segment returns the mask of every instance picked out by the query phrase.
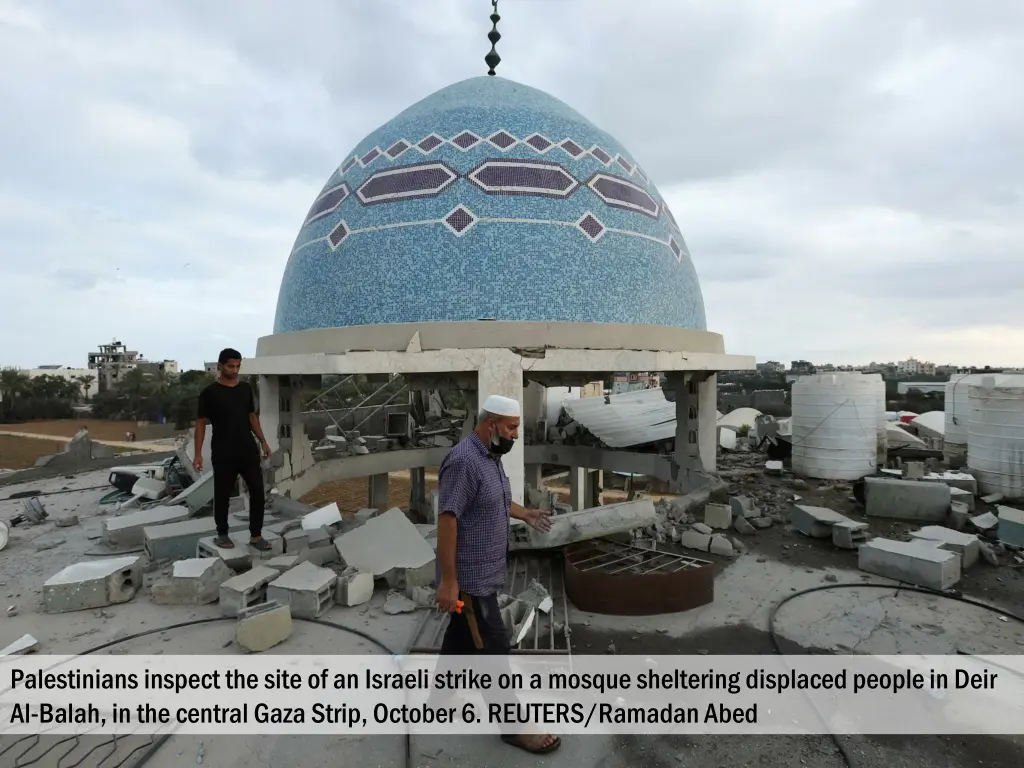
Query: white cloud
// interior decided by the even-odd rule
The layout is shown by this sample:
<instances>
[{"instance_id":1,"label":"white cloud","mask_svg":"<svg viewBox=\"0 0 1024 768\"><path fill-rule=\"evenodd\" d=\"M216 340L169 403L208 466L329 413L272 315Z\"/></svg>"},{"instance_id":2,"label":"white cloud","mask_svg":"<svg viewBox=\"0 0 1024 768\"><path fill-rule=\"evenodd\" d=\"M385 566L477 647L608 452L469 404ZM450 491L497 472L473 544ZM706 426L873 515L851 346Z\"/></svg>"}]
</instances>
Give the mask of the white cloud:
<instances>
[{"instance_id":1,"label":"white cloud","mask_svg":"<svg viewBox=\"0 0 1024 768\"><path fill-rule=\"evenodd\" d=\"M618 137L654 177L683 228L703 284L711 329L724 333L730 350L767 359L854 362L915 356L940 362L1024 364L1024 193L1024 110L1016 93L1024 63L1024 5L997 3L982 14L962 4L907 0L669 3L653 0L506 0L502 5L501 74L554 93ZM0 8L0 100L9 119L0 121L0 280L5 290L0 364L82 363L88 350L115 336L154 358L172 357L195 367L227 342L251 354L258 336L271 332L278 282L301 218L328 175L360 138L413 101L451 82L483 72L489 5L465 0L431 2L309 0L291 7L272 0L155 0L147 3L7 0Z\"/></svg>"}]
</instances>

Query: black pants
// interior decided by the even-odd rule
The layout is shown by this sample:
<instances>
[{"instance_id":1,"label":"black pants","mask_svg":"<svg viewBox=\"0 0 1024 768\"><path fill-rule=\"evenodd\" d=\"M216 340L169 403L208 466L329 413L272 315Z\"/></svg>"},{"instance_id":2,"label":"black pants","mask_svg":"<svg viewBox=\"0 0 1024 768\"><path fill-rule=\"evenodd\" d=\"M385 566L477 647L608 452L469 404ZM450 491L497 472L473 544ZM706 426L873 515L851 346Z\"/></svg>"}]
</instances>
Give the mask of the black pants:
<instances>
[{"instance_id":1,"label":"black pants","mask_svg":"<svg viewBox=\"0 0 1024 768\"><path fill-rule=\"evenodd\" d=\"M249 528L251 537L261 537L265 511L265 494L261 464L258 456L218 462L213 463L214 485L214 517L218 535L227 535L229 530L228 517L230 499L233 493L237 479L241 476L248 491L250 499L249 520Z\"/></svg>"},{"instance_id":2,"label":"black pants","mask_svg":"<svg viewBox=\"0 0 1024 768\"><path fill-rule=\"evenodd\" d=\"M461 613L452 613L440 650L441 657L436 672L444 672L451 668L444 660L443 656L469 656L480 655L488 657L486 664L482 664L491 675L494 687L481 692L488 704L503 706L518 704L518 698L513 691L503 690L497 687L497 678L500 674L512 672L508 661L510 641L498 604L497 595L475 596L460 591L459 599L464 603ZM522 730L522 726L510 724L501 728L503 733L514 734Z\"/></svg>"}]
</instances>

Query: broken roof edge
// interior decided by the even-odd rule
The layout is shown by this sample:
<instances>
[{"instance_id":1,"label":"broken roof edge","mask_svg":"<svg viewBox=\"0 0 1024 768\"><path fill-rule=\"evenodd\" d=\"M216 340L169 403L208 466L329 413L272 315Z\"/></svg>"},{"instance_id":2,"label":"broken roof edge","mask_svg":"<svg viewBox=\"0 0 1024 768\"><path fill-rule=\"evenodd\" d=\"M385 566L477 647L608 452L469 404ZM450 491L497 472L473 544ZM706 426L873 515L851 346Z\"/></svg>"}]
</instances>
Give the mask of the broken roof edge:
<instances>
[{"instance_id":1,"label":"broken roof edge","mask_svg":"<svg viewBox=\"0 0 1024 768\"><path fill-rule=\"evenodd\" d=\"M600 350L675 352L725 354L724 339L720 333L664 326L602 323L480 321L452 322L400 323L313 329L265 336L258 339L256 357L320 353L325 354L343 354L355 351L394 352L494 348ZM643 346L638 348L637 341L643 339Z\"/></svg>"}]
</instances>

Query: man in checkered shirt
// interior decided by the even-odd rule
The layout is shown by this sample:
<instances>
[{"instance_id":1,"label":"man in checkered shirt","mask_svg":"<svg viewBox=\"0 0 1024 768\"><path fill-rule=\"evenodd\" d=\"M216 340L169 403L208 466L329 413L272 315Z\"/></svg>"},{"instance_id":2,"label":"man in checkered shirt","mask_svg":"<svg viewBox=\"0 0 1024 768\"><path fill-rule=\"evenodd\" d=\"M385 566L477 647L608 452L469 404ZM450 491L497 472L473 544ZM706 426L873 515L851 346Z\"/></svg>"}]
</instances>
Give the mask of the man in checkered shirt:
<instances>
[{"instance_id":1,"label":"man in checkered shirt","mask_svg":"<svg viewBox=\"0 0 1024 768\"><path fill-rule=\"evenodd\" d=\"M511 485L500 460L511 450L520 428L520 406L517 400L492 394L485 402L475 429L449 452L439 469L438 576L437 604L440 609L452 613L441 649L442 655L507 655L510 649L508 634L501 615L497 597L504 586L506 576L510 518L516 518L540 530L551 529L547 512L528 509L511 501ZM560 739L550 734L519 733L502 735L503 740L533 754L549 753L560 746ZM459 600L463 605L460 612L455 612Z\"/></svg>"}]
</instances>

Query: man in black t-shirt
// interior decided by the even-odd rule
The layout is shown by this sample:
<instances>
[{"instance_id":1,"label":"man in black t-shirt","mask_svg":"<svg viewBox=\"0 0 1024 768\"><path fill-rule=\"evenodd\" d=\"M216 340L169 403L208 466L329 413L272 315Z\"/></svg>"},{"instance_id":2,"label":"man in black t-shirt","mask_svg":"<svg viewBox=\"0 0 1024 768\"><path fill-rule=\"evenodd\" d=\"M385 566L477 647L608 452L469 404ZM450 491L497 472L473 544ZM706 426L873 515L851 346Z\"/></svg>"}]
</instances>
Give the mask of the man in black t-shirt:
<instances>
[{"instance_id":1,"label":"man in black t-shirt","mask_svg":"<svg viewBox=\"0 0 1024 768\"><path fill-rule=\"evenodd\" d=\"M219 378L200 392L195 433L195 469L201 473L203 469L202 449L207 425L212 426L211 459L214 476L214 516L217 529L216 546L231 549L234 545L228 534L228 516L229 502L238 477L242 477L250 497L249 524L252 546L262 551L270 550L270 544L262 536L265 507L265 494L262 475L261 458L269 458L270 450L255 412L255 400L251 385L238 379L242 354L229 347L221 352L218 359Z\"/></svg>"}]
</instances>

